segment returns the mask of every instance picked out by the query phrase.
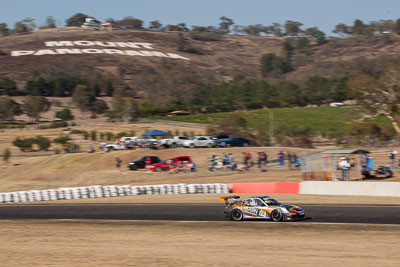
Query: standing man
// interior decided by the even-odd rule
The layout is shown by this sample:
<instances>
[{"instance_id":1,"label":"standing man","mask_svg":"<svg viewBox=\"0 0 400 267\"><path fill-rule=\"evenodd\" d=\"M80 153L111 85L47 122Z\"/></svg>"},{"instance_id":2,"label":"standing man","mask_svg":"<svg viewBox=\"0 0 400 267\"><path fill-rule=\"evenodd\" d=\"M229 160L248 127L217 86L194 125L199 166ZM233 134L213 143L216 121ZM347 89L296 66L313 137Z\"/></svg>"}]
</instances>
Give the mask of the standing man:
<instances>
[{"instance_id":1,"label":"standing man","mask_svg":"<svg viewBox=\"0 0 400 267\"><path fill-rule=\"evenodd\" d=\"M120 169L122 161L117 155L115 158L115 165L118 171L120 171Z\"/></svg>"},{"instance_id":2,"label":"standing man","mask_svg":"<svg viewBox=\"0 0 400 267\"><path fill-rule=\"evenodd\" d=\"M284 164L285 154L282 152L284 151L280 151L277 155L278 156L278 160L279 164L281 167L282 170L284 168Z\"/></svg>"},{"instance_id":3,"label":"standing man","mask_svg":"<svg viewBox=\"0 0 400 267\"><path fill-rule=\"evenodd\" d=\"M262 171L266 171L265 167L267 159L267 156L265 152L258 152L258 168L262 169L260 170Z\"/></svg>"},{"instance_id":4,"label":"standing man","mask_svg":"<svg viewBox=\"0 0 400 267\"><path fill-rule=\"evenodd\" d=\"M343 181L348 181L348 169L351 167L349 162L348 161L345 157L340 157L341 161L339 162L339 166L342 171L342 177Z\"/></svg>"}]
</instances>

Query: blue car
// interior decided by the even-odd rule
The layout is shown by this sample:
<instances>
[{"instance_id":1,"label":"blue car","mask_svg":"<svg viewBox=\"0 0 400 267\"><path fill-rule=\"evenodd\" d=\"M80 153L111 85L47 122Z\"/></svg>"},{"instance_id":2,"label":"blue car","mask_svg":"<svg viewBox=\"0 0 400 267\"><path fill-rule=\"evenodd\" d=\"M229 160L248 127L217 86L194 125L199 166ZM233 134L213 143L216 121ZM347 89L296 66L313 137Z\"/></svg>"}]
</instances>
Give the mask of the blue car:
<instances>
[{"instance_id":1,"label":"blue car","mask_svg":"<svg viewBox=\"0 0 400 267\"><path fill-rule=\"evenodd\" d=\"M250 140L244 138L236 137L228 137L230 138L217 139L216 141L216 145L220 147L225 147L238 146L242 146L246 147L250 145Z\"/></svg>"}]
</instances>

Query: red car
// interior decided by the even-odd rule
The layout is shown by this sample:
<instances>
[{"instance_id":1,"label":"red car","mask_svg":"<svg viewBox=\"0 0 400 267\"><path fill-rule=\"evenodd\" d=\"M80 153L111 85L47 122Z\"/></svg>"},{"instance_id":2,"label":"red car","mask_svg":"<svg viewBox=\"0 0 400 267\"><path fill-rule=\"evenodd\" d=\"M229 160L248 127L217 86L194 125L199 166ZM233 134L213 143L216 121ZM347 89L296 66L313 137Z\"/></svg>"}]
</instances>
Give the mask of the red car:
<instances>
[{"instance_id":1,"label":"red car","mask_svg":"<svg viewBox=\"0 0 400 267\"><path fill-rule=\"evenodd\" d=\"M178 156L180 157L175 157L158 163L152 164L150 166L150 170L153 171L163 171L170 170L170 163L171 159L174 165L180 164L183 164L184 162L191 163L192 163L191 157L189 156Z\"/></svg>"}]
</instances>

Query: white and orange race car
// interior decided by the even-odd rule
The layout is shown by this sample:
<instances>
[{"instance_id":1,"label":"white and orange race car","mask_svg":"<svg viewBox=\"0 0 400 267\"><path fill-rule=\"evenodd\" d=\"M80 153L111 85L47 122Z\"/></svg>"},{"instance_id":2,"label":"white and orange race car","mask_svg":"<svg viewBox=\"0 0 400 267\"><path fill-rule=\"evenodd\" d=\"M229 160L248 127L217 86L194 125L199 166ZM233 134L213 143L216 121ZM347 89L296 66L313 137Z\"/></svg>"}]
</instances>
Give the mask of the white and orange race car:
<instances>
[{"instance_id":1,"label":"white and orange race car","mask_svg":"<svg viewBox=\"0 0 400 267\"><path fill-rule=\"evenodd\" d=\"M236 221L240 221L244 219L263 219L275 221L292 221L305 219L305 213L302 208L293 205L283 204L274 199L267 196L255 196L247 198L241 201L237 200L241 197L239 196L228 196L219 198L220 201L224 201L226 205L224 212L225 216L230 219Z\"/></svg>"}]
</instances>

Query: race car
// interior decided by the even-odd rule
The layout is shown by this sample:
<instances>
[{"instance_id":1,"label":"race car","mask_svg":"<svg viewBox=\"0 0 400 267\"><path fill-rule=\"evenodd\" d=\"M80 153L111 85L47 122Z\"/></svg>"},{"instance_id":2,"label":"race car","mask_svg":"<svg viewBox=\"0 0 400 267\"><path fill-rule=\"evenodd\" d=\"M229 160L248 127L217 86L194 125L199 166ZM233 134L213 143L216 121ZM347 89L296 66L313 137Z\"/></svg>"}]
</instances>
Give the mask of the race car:
<instances>
[{"instance_id":1,"label":"race car","mask_svg":"<svg viewBox=\"0 0 400 267\"><path fill-rule=\"evenodd\" d=\"M240 221L244 219L263 219L275 221L288 221L301 220L305 218L305 213L302 208L293 205L283 204L274 199L267 196L255 196L247 198L242 201L239 201L240 196L229 196L219 198L220 201L224 201L226 206L224 212L225 217L235 221Z\"/></svg>"}]
</instances>

